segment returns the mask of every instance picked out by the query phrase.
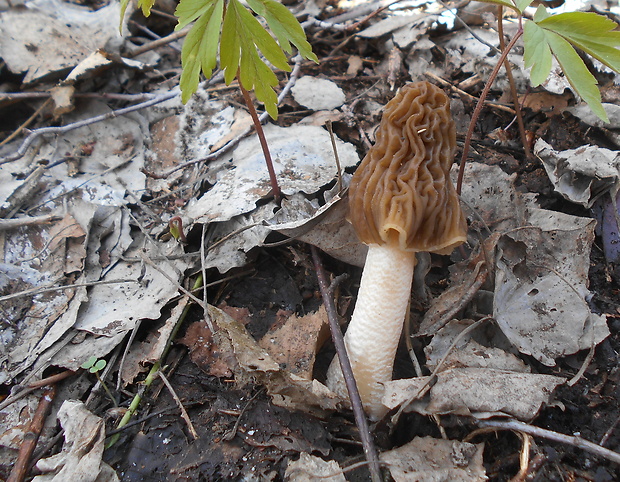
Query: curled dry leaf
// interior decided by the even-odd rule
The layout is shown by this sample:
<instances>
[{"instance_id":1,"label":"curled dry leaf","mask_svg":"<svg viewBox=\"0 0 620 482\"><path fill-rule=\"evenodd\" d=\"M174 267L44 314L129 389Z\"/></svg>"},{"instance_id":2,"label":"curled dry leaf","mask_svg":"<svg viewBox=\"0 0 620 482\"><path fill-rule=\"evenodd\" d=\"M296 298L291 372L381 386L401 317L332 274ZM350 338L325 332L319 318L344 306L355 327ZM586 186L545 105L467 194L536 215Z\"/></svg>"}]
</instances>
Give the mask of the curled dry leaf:
<instances>
[{"instance_id":1,"label":"curled dry leaf","mask_svg":"<svg viewBox=\"0 0 620 482\"><path fill-rule=\"evenodd\" d=\"M63 403L58 413L58 418L64 429L65 442L60 453L38 461L37 467L43 474L32 479L37 482L61 482L71 480L77 480L85 482L115 482L119 480L113 469L102 460L105 438L105 426L103 420L89 412L81 401L68 400Z\"/></svg>"}]
</instances>

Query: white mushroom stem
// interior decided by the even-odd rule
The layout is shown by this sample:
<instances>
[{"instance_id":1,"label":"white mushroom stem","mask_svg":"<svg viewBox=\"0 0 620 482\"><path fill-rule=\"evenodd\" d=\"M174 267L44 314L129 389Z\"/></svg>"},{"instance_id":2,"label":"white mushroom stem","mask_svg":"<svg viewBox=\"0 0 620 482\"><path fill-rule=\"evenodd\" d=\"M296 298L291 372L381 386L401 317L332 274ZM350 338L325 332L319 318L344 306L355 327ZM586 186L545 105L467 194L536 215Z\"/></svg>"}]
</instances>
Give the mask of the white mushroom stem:
<instances>
[{"instance_id":1,"label":"white mushroom stem","mask_svg":"<svg viewBox=\"0 0 620 482\"><path fill-rule=\"evenodd\" d=\"M383 382L391 381L394 361L410 300L413 275L416 261L415 252L401 250L397 247L382 245L370 245L362 276L355 308L345 336L345 344L363 404L371 419L378 420L385 414L386 410L381 401L384 390ZM339 363L336 358L328 370L327 384L334 392L343 393L343 378Z\"/></svg>"}]
</instances>

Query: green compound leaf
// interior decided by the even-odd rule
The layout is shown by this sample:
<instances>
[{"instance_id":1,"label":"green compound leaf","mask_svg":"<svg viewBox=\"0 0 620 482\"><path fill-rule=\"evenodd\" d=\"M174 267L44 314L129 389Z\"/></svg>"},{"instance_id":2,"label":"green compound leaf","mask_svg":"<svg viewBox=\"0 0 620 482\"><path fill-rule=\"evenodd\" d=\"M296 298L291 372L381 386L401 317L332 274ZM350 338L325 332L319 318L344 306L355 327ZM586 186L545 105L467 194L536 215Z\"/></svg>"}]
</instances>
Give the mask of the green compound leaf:
<instances>
[{"instance_id":1,"label":"green compound leaf","mask_svg":"<svg viewBox=\"0 0 620 482\"><path fill-rule=\"evenodd\" d=\"M524 61L526 68L532 67L530 75L534 86L539 85L547 78L551 69L551 54L556 58L570 84L597 116L606 122L610 122L601 103L601 97L596 80L574 48L579 48L615 71L620 72L620 50L616 47L620 46L620 32L613 30L618 26L615 22L595 13L573 12L549 16L545 8L540 5L532 22L527 22L524 29Z\"/></svg>"},{"instance_id":2,"label":"green compound leaf","mask_svg":"<svg viewBox=\"0 0 620 482\"><path fill-rule=\"evenodd\" d=\"M237 0L230 0L227 6L222 31L220 50L220 65L224 72L225 80L228 85L239 72L239 79L244 88L248 90L254 89L258 100L264 104L267 111L272 118L277 118L277 97L273 89L278 83L277 77L265 63L260 59L257 49L277 68L287 71L291 70L286 57L282 49L251 13Z\"/></svg>"},{"instance_id":3,"label":"green compound leaf","mask_svg":"<svg viewBox=\"0 0 620 482\"><path fill-rule=\"evenodd\" d=\"M274 0L248 0L248 4L255 13L265 18L269 27L276 36L281 47L286 52L291 54L292 50L290 43L293 43L301 55L305 58L318 63L318 58L312 51L311 46L307 40L302 27L292 13L282 4Z\"/></svg>"},{"instance_id":4,"label":"green compound leaf","mask_svg":"<svg viewBox=\"0 0 620 482\"><path fill-rule=\"evenodd\" d=\"M183 45L182 52L182 72L180 80L180 86L182 93L182 102L186 103L197 88L200 78L201 70L208 79L217 64L217 49L224 4L224 0L214 0L209 3L207 8L198 19L189 32ZM187 13L189 18L195 13Z\"/></svg>"},{"instance_id":5,"label":"green compound leaf","mask_svg":"<svg viewBox=\"0 0 620 482\"><path fill-rule=\"evenodd\" d=\"M620 46L620 31L614 31L619 26L609 18L590 12L570 12L548 17L539 23L540 27L550 30L561 36L570 43L598 60L615 71L620 71L620 51L616 47Z\"/></svg>"}]
</instances>

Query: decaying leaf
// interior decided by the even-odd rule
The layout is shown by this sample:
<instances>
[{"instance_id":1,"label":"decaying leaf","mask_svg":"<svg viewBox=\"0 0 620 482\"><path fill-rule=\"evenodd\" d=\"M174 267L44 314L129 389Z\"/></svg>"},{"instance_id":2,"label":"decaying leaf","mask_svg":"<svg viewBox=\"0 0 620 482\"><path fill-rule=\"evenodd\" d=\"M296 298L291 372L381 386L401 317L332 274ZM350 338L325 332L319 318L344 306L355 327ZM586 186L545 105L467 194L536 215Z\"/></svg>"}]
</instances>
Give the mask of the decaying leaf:
<instances>
[{"instance_id":1,"label":"decaying leaf","mask_svg":"<svg viewBox=\"0 0 620 482\"><path fill-rule=\"evenodd\" d=\"M343 474L342 470L335 460L327 461L320 458L304 452L300 454L299 459L288 463L285 474L285 480L292 482L312 482L318 480L329 482L347 482Z\"/></svg>"},{"instance_id":2,"label":"decaying leaf","mask_svg":"<svg viewBox=\"0 0 620 482\"><path fill-rule=\"evenodd\" d=\"M327 326L327 315L323 305L318 311L299 317L293 314L287 320L284 324L269 332L259 341L259 345L267 350L271 356L280 366L284 370L308 380L312 380L312 376L315 357L319 347L318 343L319 335Z\"/></svg>"},{"instance_id":3,"label":"decaying leaf","mask_svg":"<svg viewBox=\"0 0 620 482\"><path fill-rule=\"evenodd\" d=\"M408 444L381 454L379 459L386 464L395 482L406 482L410 481L439 482L457 481L462 482L481 482L487 480L486 474L483 463L483 456L484 444L474 444L452 440L435 439L430 437L416 437Z\"/></svg>"},{"instance_id":4,"label":"decaying leaf","mask_svg":"<svg viewBox=\"0 0 620 482\"><path fill-rule=\"evenodd\" d=\"M590 293L587 288L590 250L594 239L594 220L543 210L532 210L528 219L529 228L515 231L505 235L500 241L496 264L494 316L506 337L522 352L533 356L544 364L551 366L555 365L555 359L596 345L609 335L605 317L592 314L586 300Z\"/></svg>"},{"instance_id":5,"label":"decaying leaf","mask_svg":"<svg viewBox=\"0 0 620 482\"><path fill-rule=\"evenodd\" d=\"M317 380L308 380L282 370L279 365L251 336L243 325L219 309L209 305L209 313L215 325L220 328L217 332L215 338L221 351L233 355L236 361L236 365L233 369L236 380L243 384L251 379L264 384L274 404L291 409L304 411L319 414L329 411L336 410L343 401Z\"/></svg>"},{"instance_id":6,"label":"decaying leaf","mask_svg":"<svg viewBox=\"0 0 620 482\"><path fill-rule=\"evenodd\" d=\"M541 159L549 177L556 191L568 200L590 208L598 198L610 190L618 190L620 178L620 152L596 146L583 146L579 148L563 151L557 151L540 138L536 143L534 149L535 154Z\"/></svg>"},{"instance_id":7,"label":"decaying leaf","mask_svg":"<svg viewBox=\"0 0 620 482\"><path fill-rule=\"evenodd\" d=\"M274 163L274 167L282 192L287 195L299 192L313 193L335 178L337 170L329 134L325 129L313 126L296 126L281 128L274 125L267 125L264 130ZM256 203L270 192L271 187L263 155L257 137L243 140L233 153L233 161L226 171L220 174L214 187L197 200L187 206L187 215L197 222L225 221L235 216L249 212L256 207ZM342 168L354 165L360 160L353 145L335 139Z\"/></svg>"},{"instance_id":8,"label":"decaying leaf","mask_svg":"<svg viewBox=\"0 0 620 482\"><path fill-rule=\"evenodd\" d=\"M105 438L105 426L103 420L89 412L82 402L69 400L63 403L58 413L58 418L64 429L65 442L60 453L38 461L37 467L44 475L37 476L33 479L37 482L61 482L69 480L77 480L85 482L115 482L119 480L114 470L102 460Z\"/></svg>"},{"instance_id":9,"label":"decaying leaf","mask_svg":"<svg viewBox=\"0 0 620 482\"><path fill-rule=\"evenodd\" d=\"M486 368L451 368L439 373L433 385L430 377L396 380L386 383L386 391L383 398L383 404L391 410L413 399L413 403L406 407L404 411L414 411L424 415L441 414L454 414L484 418L495 416L512 416L525 422L534 418L543 406L552 400L552 393L557 386L564 383L565 379L549 375L522 373ZM430 393L420 400L419 395L427 387L431 382Z\"/></svg>"},{"instance_id":10,"label":"decaying leaf","mask_svg":"<svg viewBox=\"0 0 620 482\"><path fill-rule=\"evenodd\" d=\"M48 75L74 66L93 52L103 47L110 39L119 39L118 22L120 11L119 4L114 2L95 11L88 8L56 0L47 0L29 4L23 9L13 9L0 13L0 29L3 33L0 43L0 55L12 72L19 73L27 72L23 83L30 83Z\"/></svg>"}]
</instances>

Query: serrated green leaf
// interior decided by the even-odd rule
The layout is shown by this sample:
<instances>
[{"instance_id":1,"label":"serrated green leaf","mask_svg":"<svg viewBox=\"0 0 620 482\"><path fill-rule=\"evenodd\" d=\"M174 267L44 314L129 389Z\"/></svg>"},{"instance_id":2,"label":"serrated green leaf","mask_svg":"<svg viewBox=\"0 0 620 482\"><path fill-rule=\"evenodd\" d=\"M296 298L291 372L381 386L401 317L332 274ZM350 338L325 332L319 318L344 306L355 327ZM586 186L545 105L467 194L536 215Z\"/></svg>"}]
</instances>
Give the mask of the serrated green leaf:
<instances>
[{"instance_id":1,"label":"serrated green leaf","mask_svg":"<svg viewBox=\"0 0 620 482\"><path fill-rule=\"evenodd\" d=\"M524 64L526 69L532 67L530 74L531 83L535 87L539 85L545 81L549 75L552 65L552 56L550 48L545 38L545 31L534 22L527 22L524 27L524 34L523 38L524 44Z\"/></svg>"},{"instance_id":2,"label":"serrated green leaf","mask_svg":"<svg viewBox=\"0 0 620 482\"><path fill-rule=\"evenodd\" d=\"M255 17L237 0L229 0L228 9L235 5L235 12L238 16L237 22L242 26L242 29L236 33L241 36L243 40L242 44L249 50L256 48L251 44L253 44L259 49L268 61L281 70L290 71L290 67L288 61L281 48Z\"/></svg>"},{"instance_id":3,"label":"serrated green leaf","mask_svg":"<svg viewBox=\"0 0 620 482\"><path fill-rule=\"evenodd\" d=\"M538 23L540 27L558 34L571 44L587 53L615 71L620 73L620 50L616 48L620 43L620 31L614 31L619 26L613 21L596 13L578 12L570 12L549 17Z\"/></svg>"},{"instance_id":4,"label":"serrated green leaf","mask_svg":"<svg viewBox=\"0 0 620 482\"><path fill-rule=\"evenodd\" d=\"M224 0L215 0L204 14L200 16L188 33L182 48L182 72L180 82L180 86L182 93L182 102L186 103L197 89L201 70L208 79L217 64L217 54L218 40L223 14Z\"/></svg>"},{"instance_id":5,"label":"serrated green leaf","mask_svg":"<svg viewBox=\"0 0 620 482\"><path fill-rule=\"evenodd\" d=\"M248 4L252 10L266 20L269 27L277 37L279 43L284 51L291 53L292 51L290 43L293 43L301 55L305 58L318 63L318 59L312 51L311 46L307 40L304 30L291 12L282 4L274 0L248 0Z\"/></svg>"},{"instance_id":6,"label":"serrated green leaf","mask_svg":"<svg viewBox=\"0 0 620 482\"><path fill-rule=\"evenodd\" d=\"M546 29L545 37L548 44L561 67L568 81L578 94L589 106L595 114L605 122L609 122L607 115L602 105L600 92L598 88L596 79L590 72L581 58L577 53L570 43L561 36Z\"/></svg>"},{"instance_id":7,"label":"serrated green leaf","mask_svg":"<svg viewBox=\"0 0 620 482\"><path fill-rule=\"evenodd\" d=\"M155 0L138 0L138 8L141 8L144 16L149 17L151 12L151 8L155 5Z\"/></svg>"},{"instance_id":8,"label":"serrated green leaf","mask_svg":"<svg viewBox=\"0 0 620 482\"><path fill-rule=\"evenodd\" d=\"M213 8L213 5L217 0L181 0L175 11L175 15L178 19L178 23L175 28L176 31L180 30L190 23L192 22L209 10L209 8Z\"/></svg>"}]
</instances>

